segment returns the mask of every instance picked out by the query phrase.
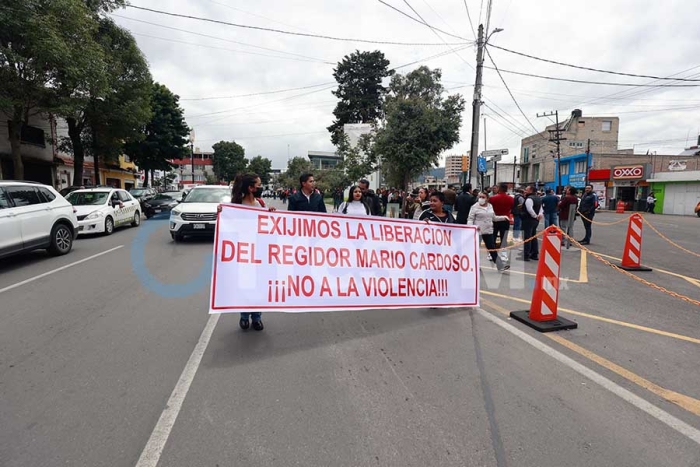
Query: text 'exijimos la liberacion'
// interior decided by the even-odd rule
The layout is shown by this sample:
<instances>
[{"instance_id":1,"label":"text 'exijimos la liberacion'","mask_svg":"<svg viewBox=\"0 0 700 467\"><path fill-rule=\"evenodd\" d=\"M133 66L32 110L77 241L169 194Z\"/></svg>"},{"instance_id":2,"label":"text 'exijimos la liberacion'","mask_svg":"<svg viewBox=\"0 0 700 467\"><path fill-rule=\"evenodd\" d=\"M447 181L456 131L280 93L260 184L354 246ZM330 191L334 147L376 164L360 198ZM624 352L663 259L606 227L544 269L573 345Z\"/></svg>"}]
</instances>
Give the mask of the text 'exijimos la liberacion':
<instances>
[{"instance_id":1,"label":"text 'exijimos la liberacion'","mask_svg":"<svg viewBox=\"0 0 700 467\"><path fill-rule=\"evenodd\" d=\"M425 225L407 224L371 223L366 227L359 223L351 224L346 222L344 230L340 222L334 219L302 218L281 216L259 215L257 222L257 234L268 235L330 239L366 240L444 246L452 246L452 232L448 230L438 229Z\"/></svg>"}]
</instances>

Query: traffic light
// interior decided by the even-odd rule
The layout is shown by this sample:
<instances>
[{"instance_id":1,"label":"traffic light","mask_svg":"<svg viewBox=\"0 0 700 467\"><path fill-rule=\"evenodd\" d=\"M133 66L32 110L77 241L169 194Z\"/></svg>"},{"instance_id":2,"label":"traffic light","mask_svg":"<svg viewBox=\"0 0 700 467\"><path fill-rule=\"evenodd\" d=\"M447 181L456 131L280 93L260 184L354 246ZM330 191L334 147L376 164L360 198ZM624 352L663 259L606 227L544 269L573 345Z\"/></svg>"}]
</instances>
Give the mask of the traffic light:
<instances>
[{"instance_id":1,"label":"traffic light","mask_svg":"<svg viewBox=\"0 0 700 467\"><path fill-rule=\"evenodd\" d=\"M462 158L462 172L467 172L469 169L469 156L467 155L463 155Z\"/></svg>"}]
</instances>

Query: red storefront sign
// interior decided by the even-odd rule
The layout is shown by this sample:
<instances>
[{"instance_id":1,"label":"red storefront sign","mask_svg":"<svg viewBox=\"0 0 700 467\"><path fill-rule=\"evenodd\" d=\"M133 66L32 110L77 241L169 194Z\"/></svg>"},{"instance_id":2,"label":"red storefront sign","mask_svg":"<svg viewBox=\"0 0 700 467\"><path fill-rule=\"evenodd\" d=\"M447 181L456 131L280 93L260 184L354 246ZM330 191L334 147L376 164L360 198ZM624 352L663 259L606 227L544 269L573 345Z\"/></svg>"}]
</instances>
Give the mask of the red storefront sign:
<instances>
[{"instance_id":1,"label":"red storefront sign","mask_svg":"<svg viewBox=\"0 0 700 467\"><path fill-rule=\"evenodd\" d=\"M610 179L611 169L590 169L588 177L589 181L609 181Z\"/></svg>"},{"instance_id":2,"label":"red storefront sign","mask_svg":"<svg viewBox=\"0 0 700 467\"><path fill-rule=\"evenodd\" d=\"M612 168L611 170L612 180L636 180L644 178L644 165L629 165L627 166L617 166Z\"/></svg>"}]
</instances>

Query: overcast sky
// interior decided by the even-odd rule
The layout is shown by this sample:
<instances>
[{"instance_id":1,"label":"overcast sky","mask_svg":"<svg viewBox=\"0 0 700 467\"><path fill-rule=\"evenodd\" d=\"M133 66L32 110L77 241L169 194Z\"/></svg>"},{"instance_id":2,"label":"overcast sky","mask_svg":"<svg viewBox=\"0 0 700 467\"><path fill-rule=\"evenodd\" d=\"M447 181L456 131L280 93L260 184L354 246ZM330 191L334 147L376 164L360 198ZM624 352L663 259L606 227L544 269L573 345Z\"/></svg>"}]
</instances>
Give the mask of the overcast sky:
<instances>
[{"instance_id":1,"label":"overcast sky","mask_svg":"<svg viewBox=\"0 0 700 467\"><path fill-rule=\"evenodd\" d=\"M306 156L307 150L333 150L326 127L332 123L335 98L331 93L333 65L354 50L382 50L393 68L445 52L442 56L397 70L404 73L423 64L443 70L443 83L450 93L461 93L468 102L459 142L448 154L466 153L470 145L472 97L476 48L446 46L432 30L407 18L376 0L132 0L133 5L240 24L346 38L391 42L438 44L417 46L385 45L302 37L208 23L129 8L115 12L115 21L132 31L151 66L153 77L180 96L188 124L196 130L196 146L208 151L218 140L234 140L244 147L249 158L259 154L271 159L275 168L285 168L288 156ZM700 79L700 30L697 26L700 4L697 0L590 0L586 2L566 2L550 0L494 0L489 29L504 28L490 39L490 43L532 55L573 64L628 73ZM676 154L685 147L687 138L692 145L700 132L700 87L672 88L637 88L552 81L503 73L504 78L531 124L518 110L494 70L484 70L484 101L493 109L481 108L487 117L487 148L509 148L511 155L520 152L520 138L542 130L550 121L535 114L558 109L565 119L575 107L583 110L583 116L620 116L620 148L635 147L636 152L657 151L661 154ZM654 80L590 72L539 62L491 48L492 57L501 69L579 80L647 84ZM464 0L407 0L428 23L447 32L473 40ZM475 31L480 21L486 23L486 1L466 0ZM329 86L245 97L238 96L325 84ZM415 16L404 0L384 0L395 7ZM461 40L439 34L448 44Z\"/></svg>"}]
</instances>

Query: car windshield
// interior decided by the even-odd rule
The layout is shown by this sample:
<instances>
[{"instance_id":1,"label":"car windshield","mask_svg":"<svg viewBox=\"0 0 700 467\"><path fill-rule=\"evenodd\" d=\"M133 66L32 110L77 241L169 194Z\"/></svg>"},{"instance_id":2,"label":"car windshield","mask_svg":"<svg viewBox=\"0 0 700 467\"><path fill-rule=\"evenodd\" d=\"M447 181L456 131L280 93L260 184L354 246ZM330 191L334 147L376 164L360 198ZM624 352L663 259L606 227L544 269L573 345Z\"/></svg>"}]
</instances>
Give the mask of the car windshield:
<instances>
[{"instance_id":1,"label":"car windshield","mask_svg":"<svg viewBox=\"0 0 700 467\"><path fill-rule=\"evenodd\" d=\"M178 199L181 195L181 193L177 192L167 192L165 193L161 193L157 195L154 199L157 200Z\"/></svg>"},{"instance_id":2,"label":"car windshield","mask_svg":"<svg viewBox=\"0 0 700 467\"><path fill-rule=\"evenodd\" d=\"M71 192L66 199L73 205L77 206L88 205L100 205L106 203L110 192Z\"/></svg>"},{"instance_id":3,"label":"car windshield","mask_svg":"<svg viewBox=\"0 0 700 467\"><path fill-rule=\"evenodd\" d=\"M129 191L129 193L133 196L137 197L142 195L146 193L148 191L144 189L134 189Z\"/></svg>"},{"instance_id":4,"label":"car windshield","mask_svg":"<svg viewBox=\"0 0 700 467\"><path fill-rule=\"evenodd\" d=\"M193 189L187 196L184 202L187 203L223 203L230 202L231 198L231 191L227 188L220 189Z\"/></svg>"}]
</instances>

